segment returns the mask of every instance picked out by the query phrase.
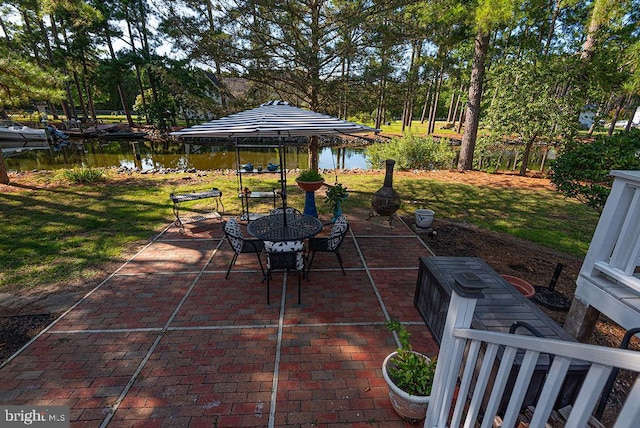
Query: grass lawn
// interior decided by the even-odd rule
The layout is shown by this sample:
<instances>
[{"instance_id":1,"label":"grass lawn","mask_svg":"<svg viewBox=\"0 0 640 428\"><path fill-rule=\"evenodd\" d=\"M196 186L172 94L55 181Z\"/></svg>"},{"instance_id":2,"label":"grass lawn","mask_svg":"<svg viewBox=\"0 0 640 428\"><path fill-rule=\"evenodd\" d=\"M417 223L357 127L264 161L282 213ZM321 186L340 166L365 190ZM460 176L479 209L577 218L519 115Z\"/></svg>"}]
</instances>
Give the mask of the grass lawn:
<instances>
[{"instance_id":1,"label":"grass lawn","mask_svg":"<svg viewBox=\"0 0 640 428\"><path fill-rule=\"evenodd\" d=\"M65 180L61 172L45 172L10 177L13 185L0 187L0 291L14 290L94 280L111 273L103 269L111 262L121 263L124 257L146 242L170 223L173 217L169 194L174 192L202 191L215 186L222 190L226 214L241 214L240 200L236 197L237 183L235 174L209 173L205 176L182 173L162 175L124 175L109 171L105 182L90 184L72 184ZM489 229L508 233L579 257L585 254L598 218L594 211L547 188L520 188L485 185L481 186L435 179L428 174L397 173L394 177L394 188L402 195L403 203L400 214L412 214L416 208L432 208L439 218L471 223ZM380 188L384 179L384 172L354 173L339 173L339 180L351 191L342 208L346 215L352 207L368 209L372 193ZM276 174L243 178L243 184L251 189L262 190L279 187ZM294 177L289 177L288 205L303 208L305 194L295 186ZM330 207L317 194L317 205L320 213L329 213ZM201 200L190 205L196 210L211 204L211 200Z\"/></svg>"}]
</instances>

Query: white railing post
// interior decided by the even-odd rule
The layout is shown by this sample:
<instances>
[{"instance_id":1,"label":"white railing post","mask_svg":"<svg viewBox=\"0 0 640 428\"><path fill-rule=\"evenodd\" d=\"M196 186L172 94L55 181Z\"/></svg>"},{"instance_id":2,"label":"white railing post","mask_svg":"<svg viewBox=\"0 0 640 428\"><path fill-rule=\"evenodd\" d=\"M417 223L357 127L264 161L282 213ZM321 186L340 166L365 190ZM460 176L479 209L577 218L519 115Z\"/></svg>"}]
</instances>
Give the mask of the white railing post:
<instances>
[{"instance_id":1,"label":"white railing post","mask_svg":"<svg viewBox=\"0 0 640 428\"><path fill-rule=\"evenodd\" d=\"M485 286L478 276L470 272L459 272L454 274L454 282L446 320L442 336L430 402L424 424L424 428L444 427L450 411L458 374L464 351L464 346L460 346L460 341L454 338L452 333L455 328L470 328L477 300L483 298L482 291Z\"/></svg>"}]
</instances>

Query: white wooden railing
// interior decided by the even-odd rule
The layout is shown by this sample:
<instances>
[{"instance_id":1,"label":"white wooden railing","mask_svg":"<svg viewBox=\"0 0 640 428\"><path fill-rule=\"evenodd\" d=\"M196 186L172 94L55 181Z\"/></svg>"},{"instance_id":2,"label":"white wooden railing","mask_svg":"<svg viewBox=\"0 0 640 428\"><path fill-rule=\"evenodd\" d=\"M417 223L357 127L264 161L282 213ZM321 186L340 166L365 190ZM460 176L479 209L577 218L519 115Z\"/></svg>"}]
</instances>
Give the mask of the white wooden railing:
<instances>
[{"instance_id":1,"label":"white wooden railing","mask_svg":"<svg viewBox=\"0 0 640 428\"><path fill-rule=\"evenodd\" d=\"M640 261L640 171L611 171L615 178L613 186L604 208L581 272L584 277L595 276L602 273L640 293L640 277L634 275Z\"/></svg>"},{"instance_id":2,"label":"white wooden railing","mask_svg":"<svg viewBox=\"0 0 640 428\"><path fill-rule=\"evenodd\" d=\"M640 171L625 171L615 170L610 172L614 179L613 185L597 225L577 280L573 303L564 327L582 342L592 331L600 311L625 329L640 327Z\"/></svg>"},{"instance_id":3,"label":"white wooden railing","mask_svg":"<svg viewBox=\"0 0 640 428\"><path fill-rule=\"evenodd\" d=\"M640 352L630 351L534 337L474 330L469 328L477 297L462 297L464 290L453 291L441 345L431 398L424 427L429 428L460 427L491 427L497 414L517 353L524 352L512 391L507 398L506 410L502 416L502 427L517 427L517 419L539 356L546 353L554 357L546 377L529 426L533 428L544 427L550 416L570 365L575 360L591 362L590 367L567 420L566 427L585 427L597 403L611 371L616 367L640 373ZM636 380L615 423L615 427L637 428L640 420L640 380ZM496 358L501 351L501 359Z\"/></svg>"}]
</instances>

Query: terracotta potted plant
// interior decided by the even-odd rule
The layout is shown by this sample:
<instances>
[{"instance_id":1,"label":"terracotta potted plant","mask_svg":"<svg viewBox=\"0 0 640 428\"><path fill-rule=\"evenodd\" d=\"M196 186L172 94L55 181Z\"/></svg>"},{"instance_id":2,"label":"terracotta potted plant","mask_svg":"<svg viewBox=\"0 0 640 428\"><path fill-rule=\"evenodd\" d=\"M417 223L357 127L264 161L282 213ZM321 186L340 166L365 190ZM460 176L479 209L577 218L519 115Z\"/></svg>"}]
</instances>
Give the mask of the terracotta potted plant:
<instances>
[{"instance_id":1,"label":"terracotta potted plant","mask_svg":"<svg viewBox=\"0 0 640 428\"><path fill-rule=\"evenodd\" d=\"M324 178L315 170L305 170L300 173L296 179L296 182L300 188L306 192L314 192L320 188L324 182Z\"/></svg>"},{"instance_id":2,"label":"terracotta potted plant","mask_svg":"<svg viewBox=\"0 0 640 428\"><path fill-rule=\"evenodd\" d=\"M409 340L410 335L402 323L395 321L389 321L386 326L389 330L397 333L401 345L399 349L385 357L382 368L384 377L389 387L389 396L395 411L407 422L414 423L423 419L426 415L427 408L430 398L431 390L436 367L436 359L431 359L424 355L412 350Z\"/></svg>"}]
</instances>

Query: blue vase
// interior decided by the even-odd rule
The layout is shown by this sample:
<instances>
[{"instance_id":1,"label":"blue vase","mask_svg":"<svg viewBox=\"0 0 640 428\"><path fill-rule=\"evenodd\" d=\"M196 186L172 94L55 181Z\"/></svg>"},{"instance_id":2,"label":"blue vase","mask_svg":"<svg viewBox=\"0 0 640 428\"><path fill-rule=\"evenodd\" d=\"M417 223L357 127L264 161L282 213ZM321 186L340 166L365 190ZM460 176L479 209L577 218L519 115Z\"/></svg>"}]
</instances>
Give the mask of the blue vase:
<instances>
[{"instance_id":1,"label":"blue vase","mask_svg":"<svg viewBox=\"0 0 640 428\"><path fill-rule=\"evenodd\" d=\"M335 222L342 214L342 201L340 200L338 201L336 201L333 212L334 218L330 221Z\"/></svg>"},{"instance_id":2,"label":"blue vase","mask_svg":"<svg viewBox=\"0 0 640 428\"><path fill-rule=\"evenodd\" d=\"M318 218L318 213L317 208L315 202L315 191L305 191L305 203L304 207L303 214L311 216Z\"/></svg>"}]
</instances>

